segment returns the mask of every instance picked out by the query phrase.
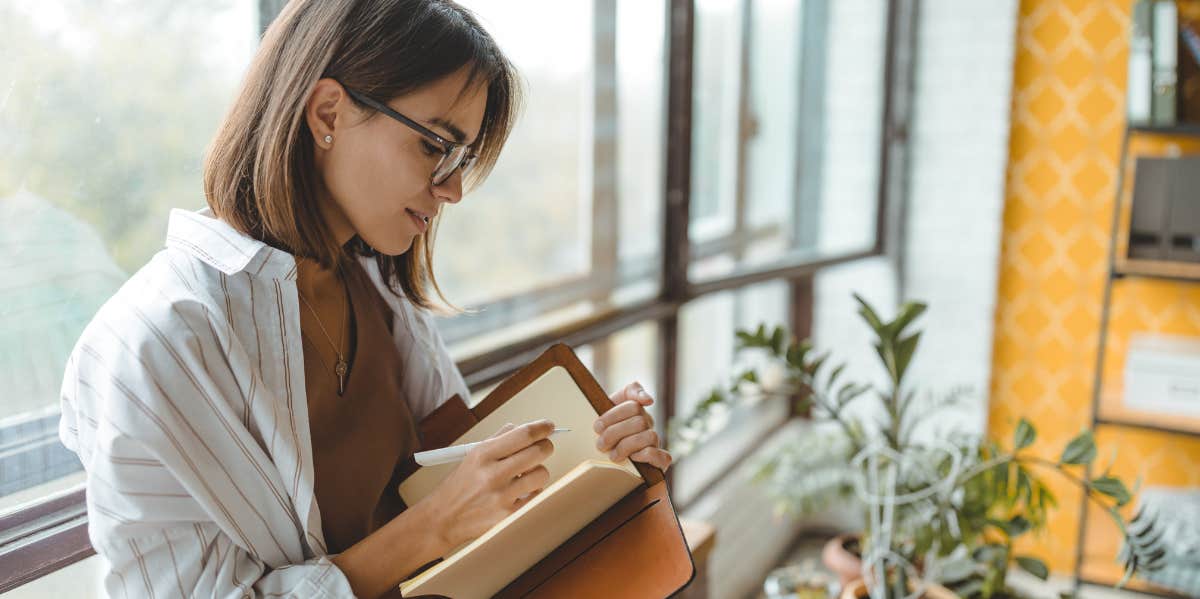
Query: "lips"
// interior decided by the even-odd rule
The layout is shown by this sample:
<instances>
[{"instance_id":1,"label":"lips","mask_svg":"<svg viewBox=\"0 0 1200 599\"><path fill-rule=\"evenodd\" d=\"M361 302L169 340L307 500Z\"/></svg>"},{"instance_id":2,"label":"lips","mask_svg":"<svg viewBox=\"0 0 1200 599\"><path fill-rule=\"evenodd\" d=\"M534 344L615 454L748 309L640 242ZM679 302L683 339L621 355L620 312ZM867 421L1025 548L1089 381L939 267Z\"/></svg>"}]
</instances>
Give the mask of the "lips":
<instances>
[{"instance_id":1,"label":"lips","mask_svg":"<svg viewBox=\"0 0 1200 599\"><path fill-rule=\"evenodd\" d=\"M424 234L432 217L432 215L406 208L406 210L416 225L419 232Z\"/></svg>"}]
</instances>

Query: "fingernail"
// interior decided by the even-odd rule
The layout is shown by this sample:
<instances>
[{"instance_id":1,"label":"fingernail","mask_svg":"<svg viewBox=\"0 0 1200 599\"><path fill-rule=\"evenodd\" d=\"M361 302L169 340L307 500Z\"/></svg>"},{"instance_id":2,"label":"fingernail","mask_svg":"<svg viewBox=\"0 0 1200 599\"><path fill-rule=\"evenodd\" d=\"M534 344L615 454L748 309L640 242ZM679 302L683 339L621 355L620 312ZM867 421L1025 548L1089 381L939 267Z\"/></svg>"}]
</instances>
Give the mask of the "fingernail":
<instances>
[{"instance_id":1,"label":"fingernail","mask_svg":"<svg viewBox=\"0 0 1200 599\"><path fill-rule=\"evenodd\" d=\"M604 427L602 421L596 420L593 427L595 432L600 433L603 429Z\"/></svg>"},{"instance_id":2,"label":"fingernail","mask_svg":"<svg viewBox=\"0 0 1200 599\"><path fill-rule=\"evenodd\" d=\"M613 451L609 453L609 456L612 461L616 461L617 457L617 452Z\"/></svg>"}]
</instances>

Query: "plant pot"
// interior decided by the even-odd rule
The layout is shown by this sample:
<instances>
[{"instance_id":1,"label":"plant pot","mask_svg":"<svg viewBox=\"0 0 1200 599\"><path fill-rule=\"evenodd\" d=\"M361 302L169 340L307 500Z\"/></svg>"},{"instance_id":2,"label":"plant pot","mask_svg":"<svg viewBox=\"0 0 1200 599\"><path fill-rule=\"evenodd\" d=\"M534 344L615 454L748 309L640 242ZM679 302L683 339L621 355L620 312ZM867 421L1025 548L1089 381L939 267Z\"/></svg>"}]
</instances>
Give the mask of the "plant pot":
<instances>
[{"instance_id":1,"label":"plant pot","mask_svg":"<svg viewBox=\"0 0 1200 599\"><path fill-rule=\"evenodd\" d=\"M848 549L846 545L855 545L860 546L861 538L858 533L840 535L829 540L825 545L822 551L822 561L824 565L837 575L842 588L846 588L853 582L862 578L861 568L862 564L861 557Z\"/></svg>"},{"instance_id":2,"label":"plant pot","mask_svg":"<svg viewBox=\"0 0 1200 599\"><path fill-rule=\"evenodd\" d=\"M839 599L867 599L869 596L869 590L865 582L861 578L851 582L843 587L842 592ZM948 589L940 585L934 584L928 584L925 588L922 597L925 599L959 599L958 596Z\"/></svg>"}]
</instances>

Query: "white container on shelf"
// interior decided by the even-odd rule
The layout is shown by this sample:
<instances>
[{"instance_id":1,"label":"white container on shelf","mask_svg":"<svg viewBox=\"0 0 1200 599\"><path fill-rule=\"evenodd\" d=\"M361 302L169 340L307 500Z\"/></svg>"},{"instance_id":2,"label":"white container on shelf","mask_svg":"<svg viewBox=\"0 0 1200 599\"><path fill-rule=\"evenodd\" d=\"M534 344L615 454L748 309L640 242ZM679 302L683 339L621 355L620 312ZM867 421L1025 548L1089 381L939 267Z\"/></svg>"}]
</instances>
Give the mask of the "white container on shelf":
<instances>
[{"instance_id":1,"label":"white container on shelf","mask_svg":"<svg viewBox=\"0 0 1200 599\"><path fill-rule=\"evenodd\" d=\"M1123 403L1126 408L1139 411L1196 417L1200 417L1200 337L1191 337L1150 334L1134 334L1130 341L1124 371L1124 384Z\"/></svg>"}]
</instances>

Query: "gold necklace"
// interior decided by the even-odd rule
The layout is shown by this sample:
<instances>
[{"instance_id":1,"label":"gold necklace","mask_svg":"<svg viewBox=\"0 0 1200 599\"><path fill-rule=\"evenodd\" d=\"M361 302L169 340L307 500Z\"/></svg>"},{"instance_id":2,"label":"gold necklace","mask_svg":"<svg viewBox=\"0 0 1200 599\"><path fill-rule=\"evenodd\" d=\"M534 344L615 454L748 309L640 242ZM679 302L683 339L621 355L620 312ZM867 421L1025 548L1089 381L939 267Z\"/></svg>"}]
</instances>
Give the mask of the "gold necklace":
<instances>
[{"instance_id":1,"label":"gold necklace","mask_svg":"<svg viewBox=\"0 0 1200 599\"><path fill-rule=\"evenodd\" d=\"M346 328L346 317L348 297L343 305L343 315L341 321L343 324L338 344L334 345L331 337L326 330L317 312L304 296L297 288L297 292L300 298L312 313L324 335L334 349L336 357L336 361L334 370L338 380L338 392L339 396L344 393L345 383L345 377L348 371L348 364L341 350L342 343L344 339Z\"/></svg>"}]
</instances>

